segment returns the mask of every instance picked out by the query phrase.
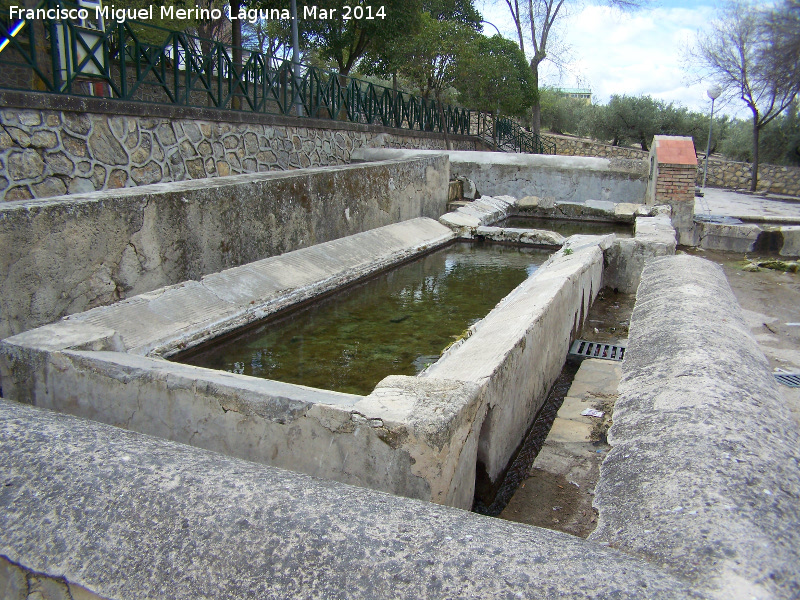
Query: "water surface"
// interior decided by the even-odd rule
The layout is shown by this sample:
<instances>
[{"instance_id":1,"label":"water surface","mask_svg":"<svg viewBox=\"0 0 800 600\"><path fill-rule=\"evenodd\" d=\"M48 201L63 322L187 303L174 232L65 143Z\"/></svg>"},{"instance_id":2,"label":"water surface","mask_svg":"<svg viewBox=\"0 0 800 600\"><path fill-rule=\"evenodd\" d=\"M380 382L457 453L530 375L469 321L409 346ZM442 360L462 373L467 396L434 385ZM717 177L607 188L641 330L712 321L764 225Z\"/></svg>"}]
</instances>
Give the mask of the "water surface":
<instances>
[{"instance_id":1,"label":"water surface","mask_svg":"<svg viewBox=\"0 0 800 600\"><path fill-rule=\"evenodd\" d=\"M493 225L498 227L542 229L555 232L567 237L578 234L585 234L598 235L614 233L621 237L633 237L633 225L627 223L545 218L539 217L511 216Z\"/></svg>"},{"instance_id":2,"label":"water surface","mask_svg":"<svg viewBox=\"0 0 800 600\"><path fill-rule=\"evenodd\" d=\"M381 379L390 374L415 375L438 358L443 349L456 339L471 325L483 317L506 295L546 260L549 254L541 250L498 245L458 243L447 247L282 317L250 328L239 335L176 358L181 362L199 366L347 393L368 394Z\"/></svg>"}]
</instances>

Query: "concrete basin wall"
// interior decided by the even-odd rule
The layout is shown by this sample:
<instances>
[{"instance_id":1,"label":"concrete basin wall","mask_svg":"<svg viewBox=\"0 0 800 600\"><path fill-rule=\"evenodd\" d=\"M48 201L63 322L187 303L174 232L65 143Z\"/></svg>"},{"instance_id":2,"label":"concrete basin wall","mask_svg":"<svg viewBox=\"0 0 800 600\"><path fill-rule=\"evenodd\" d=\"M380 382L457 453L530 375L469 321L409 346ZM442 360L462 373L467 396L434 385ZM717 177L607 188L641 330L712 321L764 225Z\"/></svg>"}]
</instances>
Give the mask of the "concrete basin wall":
<instances>
[{"instance_id":1,"label":"concrete basin wall","mask_svg":"<svg viewBox=\"0 0 800 600\"><path fill-rule=\"evenodd\" d=\"M494 481L502 471L563 364L569 340L601 285L603 252L614 236L575 236L566 243L570 250L547 262L488 315L467 343L455 346L423 377L388 376L367 396L342 394L169 362L161 358L330 291L456 238L450 229L430 219L418 218L288 253L131 298L107 307L100 307L0 341L0 370L4 397L41 406L248 459L361 486L464 508L472 508L479 452Z\"/></svg>"},{"instance_id":2,"label":"concrete basin wall","mask_svg":"<svg viewBox=\"0 0 800 600\"><path fill-rule=\"evenodd\" d=\"M800 227L797 220L793 219L794 224L784 225L774 225L750 223L731 224L702 221L695 221L695 245L707 249L745 253L756 252L777 252L780 256L791 257L800 257Z\"/></svg>"},{"instance_id":3,"label":"concrete basin wall","mask_svg":"<svg viewBox=\"0 0 800 600\"><path fill-rule=\"evenodd\" d=\"M367 397L325 391L169 362L160 357L272 314L283 308L330 291L452 240L455 235L447 228L427 218L417 218L267 259L98 308L0 341L0 369L3 397L61 411L256 461L398 494L470 507L474 482L474 453L461 455L479 407L477 391L460 382L419 383L415 377L397 378ZM413 394L397 392L407 384L416 390ZM446 406L435 415L437 404Z\"/></svg>"},{"instance_id":4,"label":"concrete basin wall","mask_svg":"<svg viewBox=\"0 0 800 600\"><path fill-rule=\"evenodd\" d=\"M0 499L0 589L9 600L60 599L175 599L221 598L243 600L255 598L440 599L465 598L615 598L621 600L702 598L678 579L641 560L572 536L292 473L85 420L0 400L0 468L4 482Z\"/></svg>"},{"instance_id":5,"label":"concrete basin wall","mask_svg":"<svg viewBox=\"0 0 800 600\"><path fill-rule=\"evenodd\" d=\"M509 195L519 198L527 196L549 197L561 202L584 203L588 200L610 201L616 203L644 203L647 189L649 166L647 160L540 155L494 152L425 150L365 149L353 151L352 160L370 161L396 159L418 155L448 154L451 165L451 178L463 176L473 181L479 194L493 196Z\"/></svg>"},{"instance_id":6,"label":"concrete basin wall","mask_svg":"<svg viewBox=\"0 0 800 600\"><path fill-rule=\"evenodd\" d=\"M256 260L415 217L438 218L446 209L449 168L446 154L369 164L317 168L294 172L275 172L176 182L30 201L8 202L0 206L0 339L54 321L61 317Z\"/></svg>"},{"instance_id":7,"label":"concrete basin wall","mask_svg":"<svg viewBox=\"0 0 800 600\"><path fill-rule=\"evenodd\" d=\"M599 510L598 527L589 538L661 566L705 594L721 599L768 598L787 599L800 597L800 434L780 393L765 358L753 338L721 268L712 262L684 255L651 259L644 268L631 321L628 342L609 440L613 448L602 465L594 503Z\"/></svg>"},{"instance_id":8,"label":"concrete basin wall","mask_svg":"<svg viewBox=\"0 0 800 600\"><path fill-rule=\"evenodd\" d=\"M568 215L575 219L594 219L623 222L634 222L636 235L632 238L622 238L614 235L612 243L603 243L605 269L603 277L603 285L625 293L636 293L644 264L649 258L676 254L676 233L671 223L671 210L669 206L647 207L639 204L596 202L588 201L584 206L571 203L559 203L536 197L515 198L511 196L494 197L483 197L442 216L439 221L454 230L461 239L485 239L499 242L561 247L568 239L555 232L539 229L496 227L495 223L511 215L534 215L549 218Z\"/></svg>"}]
</instances>

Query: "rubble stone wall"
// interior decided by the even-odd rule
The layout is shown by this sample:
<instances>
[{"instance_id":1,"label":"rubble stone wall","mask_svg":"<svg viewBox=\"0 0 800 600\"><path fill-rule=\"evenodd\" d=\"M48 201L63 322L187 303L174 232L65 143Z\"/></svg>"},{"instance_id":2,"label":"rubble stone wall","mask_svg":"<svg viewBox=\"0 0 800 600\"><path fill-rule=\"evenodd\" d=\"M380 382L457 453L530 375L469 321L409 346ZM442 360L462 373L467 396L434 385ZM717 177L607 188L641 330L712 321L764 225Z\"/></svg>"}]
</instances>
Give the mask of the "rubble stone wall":
<instances>
[{"instance_id":1,"label":"rubble stone wall","mask_svg":"<svg viewBox=\"0 0 800 600\"><path fill-rule=\"evenodd\" d=\"M445 139L439 134L333 121L155 105L109 100L2 91L0 97L0 146L0 201L25 200L166 182L311 167L349 164L352 151L362 147L445 149ZM450 136L454 149L476 150L475 140L467 136Z\"/></svg>"}]
</instances>

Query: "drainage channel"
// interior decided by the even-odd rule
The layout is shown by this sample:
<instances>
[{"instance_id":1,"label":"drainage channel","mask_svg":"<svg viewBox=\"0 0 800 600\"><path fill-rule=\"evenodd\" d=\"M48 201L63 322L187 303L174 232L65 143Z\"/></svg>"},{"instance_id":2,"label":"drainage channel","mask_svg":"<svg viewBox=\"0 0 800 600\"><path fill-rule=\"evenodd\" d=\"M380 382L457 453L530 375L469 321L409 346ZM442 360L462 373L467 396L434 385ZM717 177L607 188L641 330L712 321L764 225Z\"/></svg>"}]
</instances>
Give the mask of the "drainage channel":
<instances>
[{"instance_id":1,"label":"drainage channel","mask_svg":"<svg viewBox=\"0 0 800 600\"><path fill-rule=\"evenodd\" d=\"M635 295L618 293L606 288L599 293L588 314L579 339L572 345L561 373L536 417L489 505L476 501L473 510L479 513L548 528L585 537L595 528L596 521L591 502L599 464L609 448L605 434L613 412L616 384L610 385L609 369L617 368L624 355L630 315L635 301ZM579 380L583 389L589 381L591 405L605 412L605 418L591 419L595 424L589 440L582 442L564 442L564 432L555 433L554 423L573 383ZM582 363L588 358L601 360L592 365Z\"/></svg>"},{"instance_id":2,"label":"drainage channel","mask_svg":"<svg viewBox=\"0 0 800 600\"><path fill-rule=\"evenodd\" d=\"M572 384L575 375L579 367L579 362L567 360L558 378L552 387L544 404L537 414L522 443L506 472L492 503L488 506L477 499L472 511L489 516L499 516L519 487L525 480L550 431L553 423L566 395Z\"/></svg>"}]
</instances>

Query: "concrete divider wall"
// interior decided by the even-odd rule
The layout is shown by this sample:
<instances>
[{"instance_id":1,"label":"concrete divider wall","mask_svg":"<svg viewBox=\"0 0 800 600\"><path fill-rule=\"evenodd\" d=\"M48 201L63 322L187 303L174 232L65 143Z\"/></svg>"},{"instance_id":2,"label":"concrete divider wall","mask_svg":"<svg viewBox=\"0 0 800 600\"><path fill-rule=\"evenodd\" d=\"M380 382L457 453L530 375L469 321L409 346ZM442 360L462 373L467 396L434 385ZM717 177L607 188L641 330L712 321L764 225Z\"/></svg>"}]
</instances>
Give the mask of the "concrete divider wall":
<instances>
[{"instance_id":1,"label":"concrete divider wall","mask_svg":"<svg viewBox=\"0 0 800 600\"><path fill-rule=\"evenodd\" d=\"M630 325L629 337L609 441L613 448L602 465L594 503L599 510L598 528L589 537L661 566L696 589L721 600L758 598L793 599L800 594L800 435L761 351L752 337L722 269L714 263L685 255L652 259L644 268Z\"/></svg>"},{"instance_id":2,"label":"concrete divider wall","mask_svg":"<svg viewBox=\"0 0 800 600\"><path fill-rule=\"evenodd\" d=\"M616 238L605 255L606 267L604 277L604 285L623 293L635 294L639 285L643 269L647 261L654 257L676 254L677 236L670 219L671 210L669 206L653 206L654 217L636 217L635 238Z\"/></svg>"},{"instance_id":3,"label":"concrete divider wall","mask_svg":"<svg viewBox=\"0 0 800 600\"><path fill-rule=\"evenodd\" d=\"M257 598L347 598L353 600L381 598L517 598L577 600L592 597L625 600L702 598L674 576L612 549L557 532L507 522L440 506L348 486L257 464L72 417L0 400L0 468L4 483L0 497L0 586L9 600L34 600L38 598L174 599L223 598L234 600Z\"/></svg>"},{"instance_id":4,"label":"concrete divider wall","mask_svg":"<svg viewBox=\"0 0 800 600\"><path fill-rule=\"evenodd\" d=\"M364 149L353 151L352 161L372 161L431 154L447 154L450 159L452 177L464 176L473 181L481 195L497 196L508 195L520 198L527 196L551 197L556 201L584 203L588 200L597 200L628 203L643 203L645 198L649 168L646 160L572 157L492 152L429 150Z\"/></svg>"},{"instance_id":5,"label":"concrete divider wall","mask_svg":"<svg viewBox=\"0 0 800 600\"><path fill-rule=\"evenodd\" d=\"M602 287L603 252L614 236L571 236L564 247L571 253L558 252L530 277L499 303L497 307L473 327L469 337L453 345L442 357L421 375L425 378L468 382L479 386L487 411L481 426L477 455L484 494L490 494L519 445L562 368L571 340L579 329L592 301Z\"/></svg>"},{"instance_id":6,"label":"concrete divider wall","mask_svg":"<svg viewBox=\"0 0 800 600\"><path fill-rule=\"evenodd\" d=\"M256 260L407 219L422 216L437 218L446 211L449 167L446 155L374 164L308 169L298 173L278 172L152 185L35 201L0 203L0 308L0 338L97 306Z\"/></svg>"}]
</instances>

